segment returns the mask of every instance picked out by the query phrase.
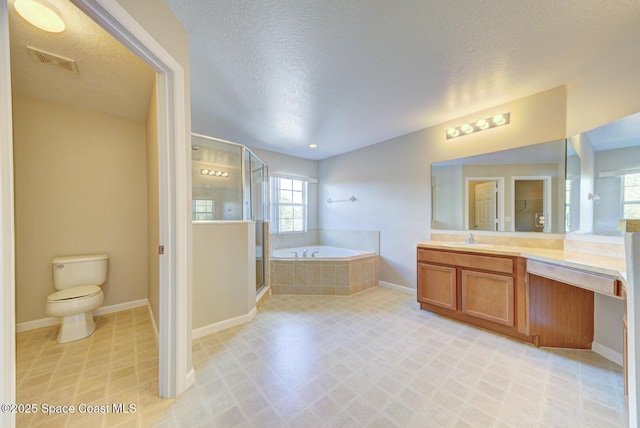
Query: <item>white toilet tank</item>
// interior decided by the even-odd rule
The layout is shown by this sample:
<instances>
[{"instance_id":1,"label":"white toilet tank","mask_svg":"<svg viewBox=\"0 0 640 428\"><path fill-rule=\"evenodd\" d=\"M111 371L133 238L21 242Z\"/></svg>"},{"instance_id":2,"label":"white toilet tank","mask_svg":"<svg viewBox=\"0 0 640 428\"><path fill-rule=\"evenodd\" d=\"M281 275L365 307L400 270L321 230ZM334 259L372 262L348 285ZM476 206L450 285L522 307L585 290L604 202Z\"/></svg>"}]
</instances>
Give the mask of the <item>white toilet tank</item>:
<instances>
[{"instance_id":1,"label":"white toilet tank","mask_svg":"<svg viewBox=\"0 0 640 428\"><path fill-rule=\"evenodd\" d=\"M59 290L74 287L86 285L95 285L100 286L106 281L108 256L107 254L96 254L94 255L85 255L77 256L57 257L52 260L53 271L54 287Z\"/></svg>"}]
</instances>

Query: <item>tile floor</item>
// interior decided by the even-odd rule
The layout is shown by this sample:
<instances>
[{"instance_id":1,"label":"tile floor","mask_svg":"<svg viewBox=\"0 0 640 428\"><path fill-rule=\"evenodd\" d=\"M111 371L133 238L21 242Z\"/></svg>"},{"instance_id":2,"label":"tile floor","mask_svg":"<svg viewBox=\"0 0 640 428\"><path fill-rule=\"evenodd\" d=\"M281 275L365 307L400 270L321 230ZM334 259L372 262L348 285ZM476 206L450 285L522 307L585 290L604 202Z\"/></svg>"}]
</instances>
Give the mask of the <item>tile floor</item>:
<instances>
[{"instance_id":1,"label":"tile floor","mask_svg":"<svg viewBox=\"0 0 640 428\"><path fill-rule=\"evenodd\" d=\"M153 422L163 416L174 400L163 400L158 397L158 369L157 344L147 307L133 309L96 317L97 330L94 334L83 340L62 344L56 342L58 327L54 326L23 332L17 334L17 403L36 403L39 411L35 414L20 414L16 419L17 427L86 427L151 426ZM96 406L114 403L135 404L136 413L78 414L79 408L74 414L43 415L42 403L49 405L72 405L85 404Z\"/></svg>"},{"instance_id":2,"label":"tile floor","mask_svg":"<svg viewBox=\"0 0 640 428\"><path fill-rule=\"evenodd\" d=\"M112 415L98 417L92 426L110 426L213 427L499 427L625 427L627 415L622 392L622 368L589 351L540 349L419 310L414 296L380 287L352 296L313 296L271 295L252 323L195 340L192 351L197 383L175 401L155 398L156 381L150 380L157 371L155 344L146 312L119 313L100 321L98 331L88 340L89 345L66 345L63 351L55 342L55 331L36 330L19 335L18 356L20 373L19 398L40 401L74 395L73 403L84 399L84 382L97 385L93 403L137 401L138 413L121 420ZM85 361L82 371L69 374L57 363L51 363L52 374L40 368L32 354L65 356ZM18 426L65 426L87 426L85 418L74 415L54 422L45 418L20 418ZM137 336L120 343L115 341L122 317L122 329L133 329ZM98 345L107 336L113 340L110 356L106 356L107 345ZM85 364L101 358L101 370Z\"/></svg>"},{"instance_id":3,"label":"tile floor","mask_svg":"<svg viewBox=\"0 0 640 428\"><path fill-rule=\"evenodd\" d=\"M626 418L621 368L591 352L540 349L419 310L414 296L380 288L349 297L275 295L270 297L252 323L194 341L193 355L197 384L177 401L157 426L278 427L282 426L403 427L453 426L462 427L588 427L624 427Z\"/></svg>"}]
</instances>

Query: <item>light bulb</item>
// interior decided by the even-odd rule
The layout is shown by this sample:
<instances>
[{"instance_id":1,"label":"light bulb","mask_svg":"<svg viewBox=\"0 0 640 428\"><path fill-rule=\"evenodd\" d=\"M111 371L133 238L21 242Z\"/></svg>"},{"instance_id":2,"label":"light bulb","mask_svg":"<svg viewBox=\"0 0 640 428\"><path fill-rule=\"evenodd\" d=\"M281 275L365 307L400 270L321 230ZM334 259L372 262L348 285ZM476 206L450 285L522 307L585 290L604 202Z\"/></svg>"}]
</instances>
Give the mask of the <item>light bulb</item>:
<instances>
[{"instance_id":1,"label":"light bulb","mask_svg":"<svg viewBox=\"0 0 640 428\"><path fill-rule=\"evenodd\" d=\"M496 114L492 119L495 125L499 126L505 124L506 122L505 117L501 114Z\"/></svg>"},{"instance_id":2,"label":"light bulb","mask_svg":"<svg viewBox=\"0 0 640 428\"><path fill-rule=\"evenodd\" d=\"M484 119L481 119L476 122L476 124L480 130L484 130L488 128L489 126L489 125L488 121Z\"/></svg>"},{"instance_id":3,"label":"light bulb","mask_svg":"<svg viewBox=\"0 0 640 428\"><path fill-rule=\"evenodd\" d=\"M202 175L206 175L208 174L208 170L206 169L201 169L201 173Z\"/></svg>"},{"instance_id":4,"label":"light bulb","mask_svg":"<svg viewBox=\"0 0 640 428\"><path fill-rule=\"evenodd\" d=\"M448 128L447 133L451 138L457 137L459 135L459 131L454 127L450 127L452 128Z\"/></svg>"},{"instance_id":5,"label":"light bulb","mask_svg":"<svg viewBox=\"0 0 640 428\"><path fill-rule=\"evenodd\" d=\"M473 132L473 128L470 124L466 123L459 128L466 134L470 134L469 133Z\"/></svg>"},{"instance_id":6,"label":"light bulb","mask_svg":"<svg viewBox=\"0 0 640 428\"><path fill-rule=\"evenodd\" d=\"M208 175L213 176L215 173L215 171L211 170L208 172Z\"/></svg>"}]
</instances>

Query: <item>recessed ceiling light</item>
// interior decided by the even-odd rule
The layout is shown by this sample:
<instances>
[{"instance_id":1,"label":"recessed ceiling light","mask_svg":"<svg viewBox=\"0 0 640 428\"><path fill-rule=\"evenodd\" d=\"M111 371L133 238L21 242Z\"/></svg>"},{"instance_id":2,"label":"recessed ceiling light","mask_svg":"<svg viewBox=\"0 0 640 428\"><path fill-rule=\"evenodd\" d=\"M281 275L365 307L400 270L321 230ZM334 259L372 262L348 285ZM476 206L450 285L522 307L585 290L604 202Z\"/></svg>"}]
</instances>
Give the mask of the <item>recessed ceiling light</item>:
<instances>
[{"instance_id":1,"label":"recessed ceiling light","mask_svg":"<svg viewBox=\"0 0 640 428\"><path fill-rule=\"evenodd\" d=\"M309 144L308 147L314 149L318 147L318 145L313 143L311 144Z\"/></svg>"},{"instance_id":2,"label":"recessed ceiling light","mask_svg":"<svg viewBox=\"0 0 640 428\"><path fill-rule=\"evenodd\" d=\"M31 24L47 32L59 33L65 30L65 24L58 12L54 7L44 0L15 0L14 6L19 15Z\"/></svg>"}]
</instances>

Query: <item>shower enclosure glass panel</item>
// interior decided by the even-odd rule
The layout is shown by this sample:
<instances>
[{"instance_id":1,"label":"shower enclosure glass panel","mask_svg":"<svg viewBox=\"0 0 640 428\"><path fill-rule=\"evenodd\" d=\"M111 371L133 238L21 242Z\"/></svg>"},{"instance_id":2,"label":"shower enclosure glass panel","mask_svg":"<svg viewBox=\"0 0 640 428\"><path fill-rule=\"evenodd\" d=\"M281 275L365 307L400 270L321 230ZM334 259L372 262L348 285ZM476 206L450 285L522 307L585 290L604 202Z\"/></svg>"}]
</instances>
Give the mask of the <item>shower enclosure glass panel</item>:
<instances>
[{"instance_id":1,"label":"shower enclosure glass panel","mask_svg":"<svg viewBox=\"0 0 640 428\"><path fill-rule=\"evenodd\" d=\"M199 221L226 220L243 220L242 204L243 198L242 186L243 180L241 168L241 161L243 153L242 146L230 144L199 136L192 135L192 220Z\"/></svg>"},{"instance_id":2,"label":"shower enclosure glass panel","mask_svg":"<svg viewBox=\"0 0 640 428\"><path fill-rule=\"evenodd\" d=\"M244 220L255 221L256 291L265 285L266 270L265 255L265 238L267 231L264 224L267 219L268 207L268 167L262 160L247 148L241 145L204 136L192 134L192 221Z\"/></svg>"}]
</instances>

